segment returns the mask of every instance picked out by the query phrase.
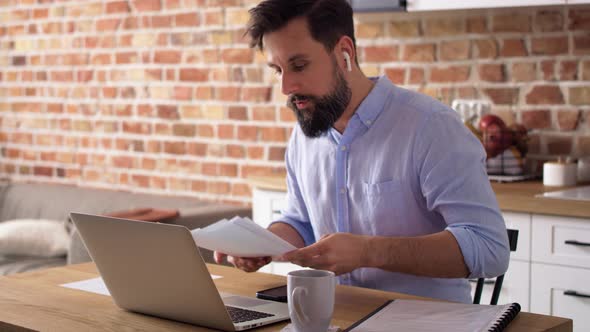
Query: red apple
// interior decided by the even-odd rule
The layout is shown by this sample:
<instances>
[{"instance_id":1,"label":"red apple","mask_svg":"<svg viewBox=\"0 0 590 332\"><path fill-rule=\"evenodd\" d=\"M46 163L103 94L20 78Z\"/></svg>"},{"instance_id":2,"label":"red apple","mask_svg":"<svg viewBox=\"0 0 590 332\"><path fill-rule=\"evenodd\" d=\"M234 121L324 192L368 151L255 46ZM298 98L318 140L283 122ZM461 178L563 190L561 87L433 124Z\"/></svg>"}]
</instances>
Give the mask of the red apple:
<instances>
[{"instance_id":1,"label":"red apple","mask_svg":"<svg viewBox=\"0 0 590 332\"><path fill-rule=\"evenodd\" d=\"M483 140L483 144L489 159L494 157L503 151L504 144L503 140L504 134L504 129L496 123L494 123L486 126L482 132Z\"/></svg>"},{"instance_id":2,"label":"red apple","mask_svg":"<svg viewBox=\"0 0 590 332\"><path fill-rule=\"evenodd\" d=\"M480 121L479 126L483 136L483 144L487 154L488 158L492 158L496 156L512 145L512 140L513 138L512 131L507 128L504 122L499 116L488 114L482 117Z\"/></svg>"},{"instance_id":3,"label":"red apple","mask_svg":"<svg viewBox=\"0 0 590 332\"><path fill-rule=\"evenodd\" d=\"M491 114L486 114L480 119L479 126L480 131L484 131L491 125L496 125L503 129L506 127L506 126L503 120L499 117L495 115Z\"/></svg>"}]
</instances>

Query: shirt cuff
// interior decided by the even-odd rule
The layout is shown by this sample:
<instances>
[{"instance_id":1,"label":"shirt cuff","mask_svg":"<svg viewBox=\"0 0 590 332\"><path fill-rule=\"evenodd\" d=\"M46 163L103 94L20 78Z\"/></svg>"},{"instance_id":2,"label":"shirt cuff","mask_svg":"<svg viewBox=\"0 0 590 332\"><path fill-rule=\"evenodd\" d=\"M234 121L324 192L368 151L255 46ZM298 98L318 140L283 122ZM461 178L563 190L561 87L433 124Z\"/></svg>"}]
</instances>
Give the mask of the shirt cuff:
<instances>
[{"instance_id":1,"label":"shirt cuff","mask_svg":"<svg viewBox=\"0 0 590 332\"><path fill-rule=\"evenodd\" d=\"M495 277L505 273L507 269L510 256L510 251L503 247L501 242L495 241L491 239L484 244L471 230L465 227L460 227L450 226L445 229L453 234L458 243L464 258L464 261L470 272L468 278L478 278L482 277L487 278Z\"/></svg>"},{"instance_id":2,"label":"shirt cuff","mask_svg":"<svg viewBox=\"0 0 590 332\"><path fill-rule=\"evenodd\" d=\"M446 230L450 232L455 238L460 248L466 265L470 272L468 278L480 277L481 272L476 261L477 260L477 256L475 252L476 248L475 244L472 240L471 235L467 229L460 227L447 227Z\"/></svg>"},{"instance_id":3,"label":"shirt cuff","mask_svg":"<svg viewBox=\"0 0 590 332\"><path fill-rule=\"evenodd\" d=\"M315 239L312 227L311 228L311 223L307 222L302 222L291 219L283 216L281 220L273 221L269 226L275 223L284 223L289 225L293 227L297 231L304 241L306 247L314 243L315 243Z\"/></svg>"}]
</instances>

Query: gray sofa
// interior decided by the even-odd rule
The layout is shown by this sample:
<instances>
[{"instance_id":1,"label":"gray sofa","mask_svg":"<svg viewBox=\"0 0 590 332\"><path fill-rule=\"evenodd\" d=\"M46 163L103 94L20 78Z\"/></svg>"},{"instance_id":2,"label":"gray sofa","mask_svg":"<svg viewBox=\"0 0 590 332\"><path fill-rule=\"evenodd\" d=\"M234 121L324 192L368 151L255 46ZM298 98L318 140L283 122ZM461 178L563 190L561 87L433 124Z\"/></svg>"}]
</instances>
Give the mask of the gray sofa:
<instances>
[{"instance_id":1,"label":"gray sofa","mask_svg":"<svg viewBox=\"0 0 590 332\"><path fill-rule=\"evenodd\" d=\"M8 181L1 181L0 186L0 222L16 219L46 219L67 221L71 211L87 213L100 214L146 207L166 209L179 209L179 216L166 222L183 225L190 229L201 228L219 220L237 215L251 217L251 208L217 204L201 201L194 198L184 197L165 196L71 186L72 185L12 183ZM71 223L64 223L71 228L69 245L66 256L46 258L42 257L12 256L0 255L0 275L22 272L43 268L90 261L90 258L79 236ZM201 249L202 256L208 262L213 262L212 253L205 249Z\"/></svg>"}]
</instances>

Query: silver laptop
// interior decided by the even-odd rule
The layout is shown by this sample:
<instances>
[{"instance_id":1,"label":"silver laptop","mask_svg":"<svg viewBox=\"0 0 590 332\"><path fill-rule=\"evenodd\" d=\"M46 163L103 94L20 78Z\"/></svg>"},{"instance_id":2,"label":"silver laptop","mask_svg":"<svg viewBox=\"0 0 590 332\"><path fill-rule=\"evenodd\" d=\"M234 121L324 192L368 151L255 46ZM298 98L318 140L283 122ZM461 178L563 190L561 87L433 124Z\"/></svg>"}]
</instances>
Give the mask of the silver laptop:
<instances>
[{"instance_id":1,"label":"silver laptop","mask_svg":"<svg viewBox=\"0 0 590 332\"><path fill-rule=\"evenodd\" d=\"M185 226L138 221L76 213L71 213L71 217L98 270L115 302L121 308L136 312L226 331L239 331L288 319L288 304L229 294L220 295L202 258L189 230Z\"/></svg>"}]
</instances>

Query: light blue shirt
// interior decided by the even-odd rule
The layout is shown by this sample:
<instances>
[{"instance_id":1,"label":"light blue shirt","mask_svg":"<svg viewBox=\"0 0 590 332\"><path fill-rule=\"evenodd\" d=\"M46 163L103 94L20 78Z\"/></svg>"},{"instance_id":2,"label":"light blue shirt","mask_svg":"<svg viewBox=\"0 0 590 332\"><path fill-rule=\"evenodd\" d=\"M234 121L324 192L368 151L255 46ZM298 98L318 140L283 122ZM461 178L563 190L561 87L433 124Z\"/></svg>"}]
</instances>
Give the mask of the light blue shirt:
<instances>
[{"instance_id":1,"label":"light blue shirt","mask_svg":"<svg viewBox=\"0 0 590 332\"><path fill-rule=\"evenodd\" d=\"M294 226L308 246L324 235L338 232L395 237L418 236L448 230L454 235L460 247L471 277L493 277L504 273L508 267L509 249L506 228L488 179L485 167L485 153L481 144L460 121L453 110L430 97L394 86L386 77L381 77L353 115L342 135L333 129L319 138L307 138L297 124L290 139L286 155L288 202L280 220ZM361 268L338 277L341 284L385 290L462 302L471 302L470 287L467 279L434 278L422 277L372 268Z\"/></svg>"}]
</instances>

